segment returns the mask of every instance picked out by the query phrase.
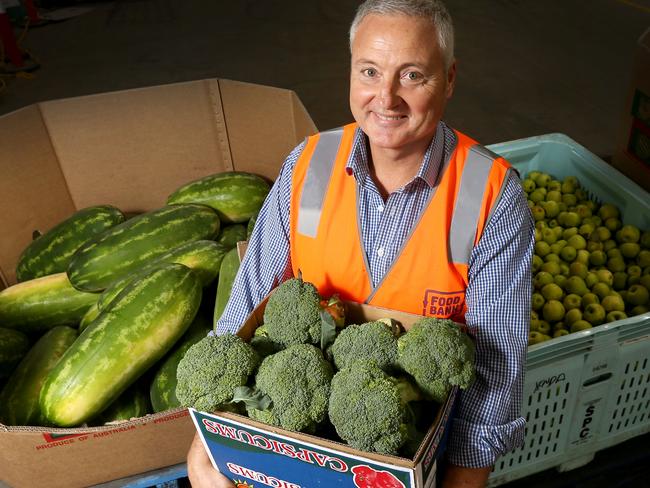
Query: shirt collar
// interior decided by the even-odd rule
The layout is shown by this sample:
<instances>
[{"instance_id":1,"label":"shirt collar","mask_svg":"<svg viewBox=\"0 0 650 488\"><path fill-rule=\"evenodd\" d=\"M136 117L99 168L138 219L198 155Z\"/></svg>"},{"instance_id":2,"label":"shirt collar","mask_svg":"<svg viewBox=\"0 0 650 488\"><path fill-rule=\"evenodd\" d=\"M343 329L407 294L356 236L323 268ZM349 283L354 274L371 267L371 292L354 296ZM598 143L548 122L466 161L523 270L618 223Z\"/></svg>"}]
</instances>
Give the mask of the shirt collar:
<instances>
[{"instance_id":1,"label":"shirt collar","mask_svg":"<svg viewBox=\"0 0 650 488\"><path fill-rule=\"evenodd\" d=\"M431 188L435 186L442 163L445 141L445 136L444 123L439 121L435 134L430 143L425 154L421 165L415 177L405 187L410 185L414 180L419 179L423 181ZM369 152L368 137L358 126L355 131L352 149L346 167L346 172L351 175L354 175L359 184L364 184L370 176L368 163L369 161Z\"/></svg>"}]
</instances>

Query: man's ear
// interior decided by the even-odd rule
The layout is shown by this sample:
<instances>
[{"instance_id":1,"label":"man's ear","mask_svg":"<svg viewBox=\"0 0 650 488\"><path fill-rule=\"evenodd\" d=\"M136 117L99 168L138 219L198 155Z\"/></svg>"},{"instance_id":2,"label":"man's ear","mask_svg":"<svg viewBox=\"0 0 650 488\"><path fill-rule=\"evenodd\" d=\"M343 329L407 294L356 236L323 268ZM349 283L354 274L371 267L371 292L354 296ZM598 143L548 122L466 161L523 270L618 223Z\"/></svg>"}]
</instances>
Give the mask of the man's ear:
<instances>
[{"instance_id":1,"label":"man's ear","mask_svg":"<svg viewBox=\"0 0 650 488\"><path fill-rule=\"evenodd\" d=\"M446 98L449 99L452 97L455 85L456 73L456 60L454 60L450 66L447 73L447 77Z\"/></svg>"}]
</instances>

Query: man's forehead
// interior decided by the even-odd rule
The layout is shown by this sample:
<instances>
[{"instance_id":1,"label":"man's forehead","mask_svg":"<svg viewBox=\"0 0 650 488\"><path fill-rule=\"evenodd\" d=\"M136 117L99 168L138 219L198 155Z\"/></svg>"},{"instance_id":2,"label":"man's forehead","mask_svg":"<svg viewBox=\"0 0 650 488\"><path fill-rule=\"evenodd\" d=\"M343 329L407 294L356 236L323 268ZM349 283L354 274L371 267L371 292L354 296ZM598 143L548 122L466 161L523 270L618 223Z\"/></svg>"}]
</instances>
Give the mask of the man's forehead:
<instances>
[{"instance_id":1,"label":"man's forehead","mask_svg":"<svg viewBox=\"0 0 650 488\"><path fill-rule=\"evenodd\" d=\"M374 57L382 58L388 55L393 58L400 58L402 62L421 63L429 62L432 58L440 53L436 29L427 19L403 15L386 15L370 14L362 20L356 32L351 48L353 63L361 60L372 61Z\"/></svg>"}]
</instances>

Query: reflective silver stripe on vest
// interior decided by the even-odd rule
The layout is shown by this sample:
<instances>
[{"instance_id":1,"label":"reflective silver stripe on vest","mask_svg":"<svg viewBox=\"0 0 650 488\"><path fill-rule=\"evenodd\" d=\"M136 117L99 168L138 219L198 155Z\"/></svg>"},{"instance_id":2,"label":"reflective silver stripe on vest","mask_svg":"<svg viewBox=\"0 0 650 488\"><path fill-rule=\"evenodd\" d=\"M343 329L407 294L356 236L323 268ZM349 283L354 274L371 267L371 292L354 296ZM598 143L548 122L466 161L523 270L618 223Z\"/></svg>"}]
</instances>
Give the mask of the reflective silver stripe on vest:
<instances>
[{"instance_id":1,"label":"reflective silver stripe on vest","mask_svg":"<svg viewBox=\"0 0 650 488\"><path fill-rule=\"evenodd\" d=\"M475 240L477 227L481 209L481 204L489 175L493 162L498 156L482 146L476 145L469 150L464 167L452 217L449 238L449 250L452 263L468 264L470 256Z\"/></svg>"},{"instance_id":2,"label":"reflective silver stripe on vest","mask_svg":"<svg viewBox=\"0 0 650 488\"><path fill-rule=\"evenodd\" d=\"M321 133L310 162L303 186L298 215L298 233L312 238L316 237L322 211L323 203L328 187L331 175L343 134L344 129L340 128Z\"/></svg>"}]
</instances>

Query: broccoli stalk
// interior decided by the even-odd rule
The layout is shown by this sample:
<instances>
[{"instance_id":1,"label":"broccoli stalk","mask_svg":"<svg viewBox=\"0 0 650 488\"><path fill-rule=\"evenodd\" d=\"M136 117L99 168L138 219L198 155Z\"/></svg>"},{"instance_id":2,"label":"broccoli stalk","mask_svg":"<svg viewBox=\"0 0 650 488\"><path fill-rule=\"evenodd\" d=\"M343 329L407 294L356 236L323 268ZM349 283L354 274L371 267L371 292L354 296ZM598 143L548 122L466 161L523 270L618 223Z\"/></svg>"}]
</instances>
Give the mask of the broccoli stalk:
<instances>
[{"instance_id":1,"label":"broccoli stalk","mask_svg":"<svg viewBox=\"0 0 650 488\"><path fill-rule=\"evenodd\" d=\"M207 336L189 348L177 366L177 380L176 395L182 406L195 408L199 410L210 412L217 410L230 409L229 404L233 397L235 388L246 385L249 377L254 372L260 361L259 356L252 347L238 336L229 334L218 336Z\"/></svg>"},{"instance_id":2,"label":"broccoli stalk","mask_svg":"<svg viewBox=\"0 0 650 488\"><path fill-rule=\"evenodd\" d=\"M329 406L329 417L339 436L355 448L387 454L398 454L399 449L407 442L414 431L414 419L408 403L421 399L421 393L405 378L398 378L390 376L383 371L373 361L367 362L357 361L336 373L332 379Z\"/></svg>"},{"instance_id":3,"label":"broccoli stalk","mask_svg":"<svg viewBox=\"0 0 650 488\"><path fill-rule=\"evenodd\" d=\"M248 415L255 420L295 431L314 432L316 427L326 417L330 385L333 373L331 366L323 357L322 352L314 346L307 344L297 344L267 357L262 361L255 378L256 390L238 390L238 399L245 402Z\"/></svg>"},{"instance_id":4,"label":"broccoli stalk","mask_svg":"<svg viewBox=\"0 0 650 488\"><path fill-rule=\"evenodd\" d=\"M428 397L439 403L444 402L453 386L457 386L464 389L469 387L473 381L475 376L474 355L475 347L471 339L461 331L459 325L449 320L426 317L416 323L403 335L397 340L397 364L399 368L412 376L419 387Z\"/></svg>"}]
</instances>

